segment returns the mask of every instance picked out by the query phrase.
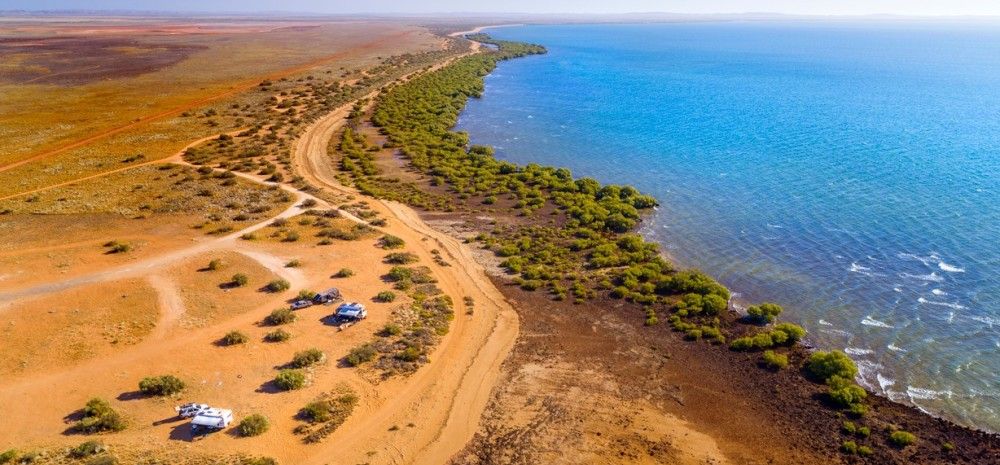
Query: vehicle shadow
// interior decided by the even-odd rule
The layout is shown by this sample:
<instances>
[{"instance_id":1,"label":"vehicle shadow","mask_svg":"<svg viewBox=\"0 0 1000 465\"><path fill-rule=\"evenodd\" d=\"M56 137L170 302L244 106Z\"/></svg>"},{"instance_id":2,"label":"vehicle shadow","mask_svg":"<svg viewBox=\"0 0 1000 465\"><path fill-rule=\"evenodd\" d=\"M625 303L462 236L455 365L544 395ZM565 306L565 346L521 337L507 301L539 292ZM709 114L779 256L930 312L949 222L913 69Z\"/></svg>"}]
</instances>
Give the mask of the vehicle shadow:
<instances>
[{"instance_id":1,"label":"vehicle shadow","mask_svg":"<svg viewBox=\"0 0 1000 465\"><path fill-rule=\"evenodd\" d=\"M168 439L175 441L193 442L203 438L205 434L198 434L196 435L192 434L191 425L188 423L181 423L172 428Z\"/></svg>"},{"instance_id":2,"label":"vehicle shadow","mask_svg":"<svg viewBox=\"0 0 1000 465\"><path fill-rule=\"evenodd\" d=\"M155 421L152 424L153 426L157 426L169 423L172 423L183 420L185 419L179 415L175 415L170 417Z\"/></svg>"}]
</instances>

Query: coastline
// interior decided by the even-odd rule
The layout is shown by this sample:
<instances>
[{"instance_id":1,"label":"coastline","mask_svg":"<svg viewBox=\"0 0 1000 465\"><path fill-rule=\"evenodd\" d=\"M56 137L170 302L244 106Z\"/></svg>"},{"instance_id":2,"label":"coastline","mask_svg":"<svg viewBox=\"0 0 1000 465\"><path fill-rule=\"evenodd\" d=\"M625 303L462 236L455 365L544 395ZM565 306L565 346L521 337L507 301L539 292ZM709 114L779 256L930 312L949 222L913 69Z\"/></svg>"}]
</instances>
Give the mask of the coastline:
<instances>
[{"instance_id":1,"label":"coastline","mask_svg":"<svg viewBox=\"0 0 1000 465\"><path fill-rule=\"evenodd\" d=\"M933 427L940 434L967 436L967 441L963 441L963 447L985 442L984 447L994 450L998 447L997 436L968 429L940 419L936 419L912 407L901 405L881 397L872 402L882 409L888 410L893 417L898 420L909 418L905 423L917 425L917 431L930 431ZM799 422L804 421L811 423L812 429L807 435L812 441L820 441L820 437L835 433L838 429L836 417L822 412L830 412L828 407L815 402L817 396L822 397L822 385L811 384L799 378L786 376L779 384L785 388L792 388L801 396L798 400L806 399L806 403L799 402L798 408L807 411L807 415L800 417ZM755 380L750 383L761 387L774 382L766 371L754 367L753 356L749 354L736 353L716 347L711 350L710 364L721 363L733 368L732 359L742 360L745 365L742 370L746 377ZM542 305L559 306L564 304L539 301L538 296L513 287L508 278L503 277L510 272L494 275L494 279L505 294L520 304L515 306L522 315L522 320L528 322L532 316L526 308L537 308ZM477 218L459 214L443 214L430 211L421 211L429 224L442 223L452 224L459 223L470 233L478 229L474 223L479 223L479 230L485 230L482 218L487 218L495 222L497 217L484 214ZM838 457L836 444L830 445L813 444L814 449L826 458ZM608 305L621 310L635 307L629 304L623 305L612 300L598 299L597 306ZM800 346L793 351L797 363L802 363L809 356L804 347ZM691 345L691 342L682 341L676 334L667 332L667 339L672 340L671 344ZM508 366L508 380L517 377L517 370L513 367ZM757 398L762 404L773 403L774 399L767 399L773 395ZM880 456L894 461L899 458L894 452ZM823 415L831 417L822 421L816 421L815 415ZM734 315L730 315L730 324L735 324L738 318ZM432 189L436 193L448 193L447 189ZM635 329L641 332L651 330L641 327ZM495 398L493 404L502 403L501 399ZM477 446L473 445L467 451L473 452ZM795 400L780 396L782 401ZM525 344L523 340L517 344L519 348ZM921 454L929 454L930 450L922 450ZM584 308L593 308L588 304L584 304ZM463 238L468 241L471 235L467 235ZM724 384L726 380L715 380ZM498 445L487 445L494 448ZM478 447L485 446L481 442ZM516 364L510 361L508 365ZM503 415L494 411L496 415Z\"/></svg>"}]
</instances>

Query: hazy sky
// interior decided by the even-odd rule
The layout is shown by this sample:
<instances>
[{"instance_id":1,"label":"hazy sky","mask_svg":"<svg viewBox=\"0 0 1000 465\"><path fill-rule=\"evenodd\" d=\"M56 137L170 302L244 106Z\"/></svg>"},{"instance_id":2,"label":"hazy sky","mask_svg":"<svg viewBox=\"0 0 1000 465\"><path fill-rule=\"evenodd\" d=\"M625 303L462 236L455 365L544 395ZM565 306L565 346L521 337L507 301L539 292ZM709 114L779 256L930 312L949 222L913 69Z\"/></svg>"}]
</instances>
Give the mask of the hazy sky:
<instances>
[{"instance_id":1,"label":"hazy sky","mask_svg":"<svg viewBox=\"0 0 1000 465\"><path fill-rule=\"evenodd\" d=\"M332 13L428 13L453 12L594 13L657 12L708 13L772 12L798 14L883 14L928 15L1000 15L1000 0L552 0L343 0L67 0L0 0L0 9L56 10L63 9L106 9L180 11L231 12L274 11Z\"/></svg>"}]
</instances>

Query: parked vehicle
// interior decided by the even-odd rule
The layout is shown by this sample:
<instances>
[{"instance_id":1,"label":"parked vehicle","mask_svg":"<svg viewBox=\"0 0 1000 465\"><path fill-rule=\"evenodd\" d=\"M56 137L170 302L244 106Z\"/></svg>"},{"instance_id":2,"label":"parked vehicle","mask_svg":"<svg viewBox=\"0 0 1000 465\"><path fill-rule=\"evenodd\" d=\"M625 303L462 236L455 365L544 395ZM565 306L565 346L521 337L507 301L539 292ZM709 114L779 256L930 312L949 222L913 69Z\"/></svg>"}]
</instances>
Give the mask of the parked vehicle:
<instances>
[{"instance_id":1,"label":"parked vehicle","mask_svg":"<svg viewBox=\"0 0 1000 465\"><path fill-rule=\"evenodd\" d=\"M175 410L180 417L185 418L191 418L197 416L199 412L205 411L211 409L210 405L204 404L192 403L188 403L175 407Z\"/></svg>"},{"instance_id":2,"label":"parked vehicle","mask_svg":"<svg viewBox=\"0 0 1000 465\"><path fill-rule=\"evenodd\" d=\"M210 408L210 409L199 412L193 419L191 423L192 427L192 433L195 434L220 430L229 426L233 421L233 414L231 410Z\"/></svg>"},{"instance_id":3,"label":"parked vehicle","mask_svg":"<svg viewBox=\"0 0 1000 465\"><path fill-rule=\"evenodd\" d=\"M356 302L348 302L340 305L337 309L334 315L336 321L340 323L355 322L359 321L367 317L367 313L364 305Z\"/></svg>"},{"instance_id":4,"label":"parked vehicle","mask_svg":"<svg viewBox=\"0 0 1000 465\"><path fill-rule=\"evenodd\" d=\"M309 307L313 305L313 301L302 299L301 300L297 300L293 302L290 306L291 310L296 310Z\"/></svg>"},{"instance_id":5,"label":"parked vehicle","mask_svg":"<svg viewBox=\"0 0 1000 465\"><path fill-rule=\"evenodd\" d=\"M331 288L321 293L318 293L313 299L313 304L330 304L337 301L341 299L341 295L340 291L336 288Z\"/></svg>"}]
</instances>

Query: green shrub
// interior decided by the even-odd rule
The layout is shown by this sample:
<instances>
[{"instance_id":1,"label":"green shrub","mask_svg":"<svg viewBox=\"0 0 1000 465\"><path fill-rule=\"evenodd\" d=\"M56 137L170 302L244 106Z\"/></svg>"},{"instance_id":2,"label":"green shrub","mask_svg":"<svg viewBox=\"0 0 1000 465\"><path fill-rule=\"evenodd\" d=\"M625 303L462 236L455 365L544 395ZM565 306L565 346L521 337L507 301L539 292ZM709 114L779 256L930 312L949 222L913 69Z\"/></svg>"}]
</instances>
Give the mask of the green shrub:
<instances>
[{"instance_id":1,"label":"green shrub","mask_svg":"<svg viewBox=\"0 0 1000 465\"><path fill-rule=\"evenodd\" d=\"M420 359L423 354L419 348L411 346L396 354L394 358L407 362L414 362Z\"/></svg>"},{"instance_id":2,"label":"green shrub","mask_svg":"<svg viewBox=\"0 0 1000 465\"><path fill-rule=\"evenodd\" d=\"M398 335L402 333L402 329L399 325L392 323L387 323L378 334L384 337L394 336Z\"/></svg>"},{"instance_id":3,"label":"green shrub","mask_svg":"<svg viewBox=\"0 0 1000 465\"><path fill-rule=\"evenodd\" d=\"M274 380L274 384L279 388L286 391L299 389L305 386L306 378L305 374L301 371L296 369L285 369L280 371Z\"/></svg>"},{"instance_id":4,"label":"green shrub","mask_svg":"<svg viewBox=\"0 0 1000 465\"><path fill-rule=\"evenodd\" d=\"M301 267L302 264L301 261L297 259L293 259L285 264L285 268L286 267L294 268Z\"/></svg>"},{"instance_id":5,"label":"green shrub","mask_svg":"<svg viewBox=\"0 0 1000 465\"><path fill-rule=\"evenodd\" d=\"M386 234L380 240L380 244L382 248L387 249L396 249L401 248L405 246L405 241L397 236Z\"/></svg>"},{"instance_id":6,"label":"green shrub","mask_svg":"<svg viewBox=\"0 0 1000 465\"><path fill-rule=\"evenodd\" d=\"M243 344L249 341L249 338L243 333L239 331L233 330L226 334L222 339L223 345L230 346L232 345Z\"/></svg>"},{"instance_id":7,"label":"green shrub","mask_svg":"<svg viewBox=\"0 0 1000 465\"><path fill-rule=\"evenodd\" d=\"M291 365L296 368L304 368L324 361L326 357L322 351L316 348L313 348L295 353L292 360Z\"/></svg>"},{"instance_id":8,"label":"green shrub","mask_svg":"<svg viewBox=\"0 0 1000 465\"><path fill-rule=\"evenodd\" d=\"M375 300L379 302L384 302L386 303L395 301L396 295L395 293L391 291L382 291L375 296Z\"/></svg>"},{"instance_id":9,"label":"green shrub","mask_svg":"<svg viewBox=\"0 0 1000 465\"><path fill-rule=\"evenodd\" d=\"M873 449L871 447L862 445L858 447L857 452L858 455L864 457L869 457L874 454L873 453Z\"/></svg>"},{"instance_id":10,"label":"green shrub","mask_svg":"<svg viewBox=\"0 0 1000 465\"><path fill-rule=\"evenodd\" d=\"M658 325L659 321L656 314L654 309L648 306L645 311L646 313L646 318L644 324L646 326L651 326Z\"/></svg>"},{"instance_id":11,"label":"green shrub","mask_svg":"<svg viewBox=\"0 0 1000 465\"><path fill-rule=\"evenodd\" d=\"M284 342L291 338L291 334L284 330L279 328L268 333L264 337L265 342Z\"/></svg>"},{"instance_id":12,"label":"green shrub","mask_svg":"<svg viewBox=\"0 0 1000 465\"><path fill-rule=\"evenodd\" d=\"M783 369L787 367L789 363L787 355L783 354L778 354L771 350L763 351L762 358L763 364L768 368L775 371Z\"/></svg>"},{"instance_id":13,"label":"green shrub","mask_svg":"<svg viewBox=\"0 0 1000 465\"><path fill-rule=\"evenodd\" d=\"M841 447L841 451L847 454L856 454L858 450L858 445L853 441L844 441Z\"/></svg>"},{"instance_id":14,"label":"green shrub","mask_svg":"<svg viewBox=\"0 0 1000 465\"><path fill-rule=\"evenodd\" d=\"M833 375L827 381L829 398L836 404L842 407L849 407L854 404L863 402L867 396L867 392L851 380L843 378L837 375Z\"/></svg>"},{"instance_id":15,"label":"green shrub","mask_svg":"<svg viewBox=\"0 0 1000 465\"><path fill-rule=\"evenodd\" d=\"M316 297L317 293L313 291L307 290L300 290L297 296L298 301L299 300L311 300Z\"/></svg>"},{"instance_id":16,"label":"green shrub","mask_svg":"<svg viewBox=\"0 0 1000 465\"><path fill-rule=\"evenodd\" d=\"M243 287L248 283L249 279L247 275L241 273L237 273L232 276L231 280L231 284L236 287Z\"/></svg>"},{"instance_id":17,"label":"green shrub","mask_svg":"<svg viewBox=\"0 0 1000 465\"><path fill-rule=\"evenodd\" d=\"M295 321L298 317L293 311L288 308L280 308L273 311L264 319L264 323L268 325L275 326L291 323Z\"/></svg>"},{"instance_id":18,"label":"green shrub","mask_svg":"<svg viewBox=\"0 0 1000 465\"><path fill-rule=\"evenodd\" d=\"M762 304L751 306L747 308L747 318L752 321L763 324L773 322L778 315L783 311L782 307L773 303L762 303Z\"/></svg>"},{"instance_id":19,"label":"green shrub","mask_svg":"<svg viewBox=\"0 0 1000 465\"><path fill-rule=\"evenodd\" d=\"M358 366L369 361L373 360L378 353L374 346L367 343L352 349L345 358L345 361L351 366Z\"/></svg>"},{"instance_id":20,"label":"green shrub","mask_svg":"<svg viewBox=\"0 0 1000 465\"><path fill-rule=\"evenodd\" d=\"M244 437L251 437L260 435L266 432L269 428L269 421L265 416L258 414L251 414L242 420L237 426L237 430L240 435Z\"/></svg>"},{"instance_id":21,"label":"green shrub","mask_svg":"<svg viewBox=\"0 0 1000 465\"><path fill-rule=\"evenodd\" d=\"M276 459L269 457L255 457L253 458L247 458L242 461L242 465L279 465Z\"/></svg>"},{"instance_id":22,"label":"green shrub","mask_svg":"<svg viewBox=\"0 0 1000 465\"><path fill-rule=\"evenodd\" d=\"M384 260L386 263L393 264L402 265L411 264L420 260L415 254L407 252L396 252L386 255Z\"/></svg>"},{"instance_id":23,"label":"green shrub","mask_svg":"<svg viewBox=\"0 0 1000 465\"><path fill-rule=\"evenodd\" d=\"M953 443L949 442L943 442L941 446L942 451L948 453L954 451L955 447ZM2 459L1 461L0 459L0 463L3 463Z\"/></svg>"},{"instance_id":24,"label":"green shrub","mask_svg":"<svg viewBox=\"0 0 1000 465\"><path fill-rule=\"evenodd\" d=\"M806 372L814 379L825 383L830 377L835 376L845 379L854 379L858 372L856 365L847 355L840 351L834 351L825 352L819 351L812 353L806 363Z\"/></svg>"},{"instance_id":25,"label":"green shrub","mask_svg":"<svg viewBox=\"0 0 1000 465\"><path fill-rule=\"evenodd\" d=\"M103 246L109 249L108 252L110 254L116 254L129 252L131 250L131 246L129 244L116 241L110 241L106 243Z\"/></svg>"},{"instance_id":26,"label":"green shrub","mask_svg":"<svg viewBox=\"0 0 1000 465\"><path fill-rule=\"evenodd\" d=\"M92 434L102 432L114 432L126 429L126 423L123 417L111 407L109 403L105 400L97 398L92 398L86 405L83 410L83 417L74 425L74 429L78 432L88 434Z\"/></svg>"},{"instance_id":27,"label":"green shrub","mask_svg":"<svg viewBox=\"0 0 1000 465\"><path fill-rule=\"evenodd\" d=\"M156 377L146 377L139 382L139 389L143 394L155 396L167 396L176 394L180 392L186 387L184 382L175 376L171 375L164 375Z\"/></svg>"},{"instance_id":28,"label":"green shrub","mask_svg":"<svg viewBox=\"0 0 1000 465\"><path fill-rule=\"evenodd\" d=\"M98 454L106 450L106 446L100 442L91 440L80 444L69 451L69 455L74 458L83 458ZM2 459L0 463L5 463Z\"/></svg>"},{"instance_id":29,"label":"green shrub","mask_svg":"<svg viewBox=\"0 0 1000 465\"><path fill-rule=\"evenodd\" d=\"M338 424L343 422L355 407L358 401L358 397L352 392L346 392L336 396L325 395L318 399L308 404L300 410L299 415L301 418L311 423L324 423L333 421Z\"/></svg>"},{"instance_id":30,"label":"green shrub","mask_svg":"<svg viewBox=\"0 0 1000 465\"><path fill-rule=\"evenodd\" d=\"M13 462L17 458L18 452L14 449L10 449L0 453L0 464L5 464Z\"/></svg>"},{"instance_id":31,"label":"green shrub","mask_svg":"<svg viewBox=\"0 0 1000 465\"><path fill-rule=\"evenodd\" d=\"M347 268L342 268L335 274L334 275L335 278L345 278L350 277L354 275L354 273L351 269Z\"/></svg>"},{"instance_id":32,"label":"green shrub","mask_svg":"<svg viewBox=\"0 0 1000 465\"><path fill-rule=\"evenodd\" d=\"M265 290L268 292L274 293L286 291L290 288L290 284L287 280L279 278L271 281L265 286Z\"/></svg>"},{"instance_id":33,"label":"green shrub","mask_svg":"<svg viewBox=\"0 0 1000 465\"><path fill-rule=\"evenodd\" d=\"M898 430L900 431L895 431L890 434L889 439L890 444L896 447L901 449L913 444L917 442L917 437L913 434L902 430Z\"/></svg>"},{"instance_id":34,"label":"green shrub","mask_svg":"<svg viewBox=\"0 0 1000 465\"><path fill-rule=\"evenodd\" d=\"M214 259L209 262L209 263L206 268L206 269L211 271L215 271L221 268L222 266L222 261L219 259Z\"/></svg>"}]
</instances>

